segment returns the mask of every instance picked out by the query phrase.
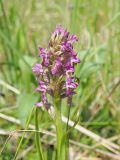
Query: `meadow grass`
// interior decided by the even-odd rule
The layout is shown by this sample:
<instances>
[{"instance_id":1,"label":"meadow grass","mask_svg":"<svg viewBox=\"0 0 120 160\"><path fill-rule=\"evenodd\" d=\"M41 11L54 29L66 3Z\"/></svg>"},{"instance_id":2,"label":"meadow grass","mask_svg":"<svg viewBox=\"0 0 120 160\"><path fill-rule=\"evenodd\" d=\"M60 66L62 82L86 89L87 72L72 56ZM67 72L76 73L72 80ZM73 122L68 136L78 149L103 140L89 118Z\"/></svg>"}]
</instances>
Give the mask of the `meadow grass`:
<instances>
[{"instance_id":1,"label":"meadow grass","mask_svg":"<svg viewBox=\"0 0 120 160\"><path fill-rule=\"evenodd\" d=\"M41 46L45 47L50 37L50 34L54 29L57 24L60 24L72 32L78 35L80 39L76 49L81 60L81 64L77 66L75 74L80 79L80 84L76 91L77 94L74 96L70 114L70 119L76 122L80 125L106 139L115 137L115 143L119 145L120 119L120 93L119 89L120 85L120 0L114 0L68 0L64 1L54 0L50 1L46 0L41 1L37 0L20 1L8 0L0 0L0 79L10 85L16 88L20 91L20 95L9 90L7 86L0 83L0 113L20 119L23 127L0 118L1 133L0 140L0 148L2 148L6 140L8 131L18 130L24 127L34 104L39 98L34 92L36 85L36 81L31 69L33 65L37 60L38 51L38 47ZM103 160L109 159L109 156L103 152L111 152L107 147L107 149L89 137L81 133L74 129L72 129L69 135L69 138L80 145L70 144L70 148L76 159L82 159L82 157L99 157ZM26 150L25 155L23 159L28 160L37 159L37 152L36 150L33 135L36 134L30 131L24 139L19 151L18 156L23 155ZM44 154L47 160L55 160L56 152L54 144L55 142L55 138L41 133ZM1 159L6 160L12 159L14 157L20 138L16 133L8 142L1 155ZM39 110L39 128L47 130L54 133L54 129L52 126L52 121L45 111ZM62 103L62 114L67 116L66 103L66 99ZM34 112L31 121L34 125ZM5 130L6 135L2 135L2 130ZM26 151L31 146L33 147L31 151ZM94 148L92 152L90 148ZM102 152L97 151L102 149ZM113 153L116 154L113 150Z\"/></svg>"}]
</instances>

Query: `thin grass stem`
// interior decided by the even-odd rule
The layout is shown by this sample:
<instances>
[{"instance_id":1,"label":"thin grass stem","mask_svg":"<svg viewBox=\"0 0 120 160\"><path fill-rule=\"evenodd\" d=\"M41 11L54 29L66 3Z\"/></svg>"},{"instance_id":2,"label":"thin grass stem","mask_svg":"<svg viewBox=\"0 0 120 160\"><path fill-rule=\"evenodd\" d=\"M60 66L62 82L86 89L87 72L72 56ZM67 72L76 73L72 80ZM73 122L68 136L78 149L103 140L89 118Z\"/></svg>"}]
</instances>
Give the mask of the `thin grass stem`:
<instances>
[{"instance_id":1,"label":"thin grass stem","mask_svg":"<svg viewBox=\"0 0 120 160\"><path fill-rule=\"evenodd\" d=\"M16 160L17 156L21 146L26 132L23 132L23 134L18 145L15 155L13 159L14 160ZM27 130L31 119L32 118L32 114L34 109L34 107L33 107L31 112L28 118L28 120L25 127L25 130Z\"/></svg>"},{"instance_id":2,"label":"thin grass stem","mask_svg":"<svg viewBox=\"0 0 120 160\"><path fill-rule=\"evenodd\" d=\"M36 145L36 146L38 154L39 160L44 160L44 157L41 143L40 138L40 134L41 133L37 132L35 133ZM38 108L36 108L35 113L35 127L36 131L39 131L38 118Z\"/></svg>"}]
</instances>

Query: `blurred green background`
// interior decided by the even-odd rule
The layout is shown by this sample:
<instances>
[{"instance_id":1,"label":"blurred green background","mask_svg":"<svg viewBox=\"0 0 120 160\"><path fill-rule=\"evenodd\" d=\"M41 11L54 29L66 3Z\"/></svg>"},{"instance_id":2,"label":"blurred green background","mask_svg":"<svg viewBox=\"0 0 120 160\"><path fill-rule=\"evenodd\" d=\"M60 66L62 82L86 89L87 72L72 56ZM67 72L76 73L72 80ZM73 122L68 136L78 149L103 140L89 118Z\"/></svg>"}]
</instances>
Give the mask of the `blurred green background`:
<instances>
[{"instance_id":1,"label":"blurred green background","mask_svg":"<svg viewBox=\"0 0 120 160\"><path fill-rule=\"evenodd\" d=\"M105 138L109 138L119 135L120 129L120 50L120 0L50 0L4 0L0 0L0 114L0 148L1 150L8 136L8 131L18 130L25 126L28 117L35 102L39 100L39 95L34 92L37 85L36 81L31 69L34 63L38 61L38 47L46 47L51 34L54 30L57 24L60 24L71 32L77 34L80 39L78 44L75 47L81 60L81 64L77 66L75 75L79 78L80 84L73 99L73 105L71 109L71 113L70 118L75 121L79 118L79 125L81 125L95 133ZM30 148L31 150L27 152L23 158L19 157L18 159L30 160L37 159L37 155L34 142L34 133L30 132L25 139L20 151L20 154ZM11 160L13 157L21 135L16 134L9 140L2 153L1 160ZM97 143L94 140L78 132L74 128L69 137L76 142L87 145L91 147ZM55 151L53 149L54 137L48 136L42 134L46 156L50 160L54 159ZM99 157L103 160L108 160L103 154L92 151L83 146L79 146L71 145L73 152L77 154L78 150L82 156L83 152L86 157L94 156L92 157ZM40 128L42 128L54 132L54 129L51 127L52 123L47 114L47 113L41 110L40 113ZM22 124L22 127L19 125L10 121L10 117L6 117L4 115L19 119ZM66 100L64 100L62 106L64 115L66 115ZM103 146L97 145L98 149L106 150ZM115 138L115 143L120 144L119 138ZM34 113L33 116L31 123L34 123Z\"/></svg>"}]
</instances>

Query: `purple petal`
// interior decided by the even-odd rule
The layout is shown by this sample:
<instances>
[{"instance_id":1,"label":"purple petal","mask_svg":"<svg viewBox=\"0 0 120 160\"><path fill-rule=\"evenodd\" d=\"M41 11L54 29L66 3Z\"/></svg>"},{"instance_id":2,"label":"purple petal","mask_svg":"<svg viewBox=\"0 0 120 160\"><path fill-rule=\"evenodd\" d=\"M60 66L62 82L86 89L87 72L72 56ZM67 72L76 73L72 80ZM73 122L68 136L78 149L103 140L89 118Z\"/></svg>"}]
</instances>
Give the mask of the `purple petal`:
<instances>
[{"instance_id":1,"label":"purple petal","mask_svg":"<svg viewBox=\"0 0 120 160\"><path fill-rule=\"evenodd\" d=\"M66 72L69 73L73 73L74 71L74 67L75 66L71 65L70 61L68 64L67 62L66 68Z\"/></svg>"},{"instance_id":2,"label":"purple petal","mask_svg":"<svg viewBox=\"0 0 120 160\"><path fill-rule=\"evenodd\" d=\"M45 103L48 103L47 97L46 96L44 92L43 92L41 96L41 98L45 105Z\"/></svg>"},{"instance_id":3,"label":"purple petal","mask_svg":"<svg viewBox=\"0 0 120 160\"><path fill-rule=\"evenodd\" d=\"M42 73L43 73L42 65L40 64L35 64L33 68L32 69L35 74L38 75Z\"/></svg>"},{"instance_id":4,"label":"purple petal","mask_svg":"<svg viewBox=\"0 0 120 160\"><path fill-rule=\"evenodd\" d=\"M37 91L46 92L47 88L47 87L46 83L40 80L38 81L39 87L35 90Z\"/></svg>"},{"instance_id":5,"label":"purple petal","mask_svg":"<svg viewBox=\"0 0 120 160\"><path fill-rule=\"evenodd\" d=\"M66 74L67 78L66 79L66 84L71 84L73 80L73 76L72 78L69 74Z\"/></svg>"},{"instance_id":6,"label":"purple petal","mask_svg":"<svg viewBox=\"0 0 120 160\"><path fill-rule=\"evenodd\" d=\"M72 52L73 48L72 44L68 42L63 42L61 46L61 51L65 51Z\"/></svg>"},{"instance_id":7,"label":"purple petal","mask_svg":"<svg viewBox=\"0 0 120 160\"><path fill-rule=\"evenodd\" d=\"M47 67L48 66L50 62L48 57L47 56L43 58L43 60L42 64Z\"/></svg>"},{"instance_id":8,"label":"purple petal","mask_svg":"<svg viewBox=\"0 0 120 160\"><path fill-rule=\"evenodd\" d=\"M47 50L43 48L39 47L40 52L39 57L45 57L47 53Z\"/></svg>"},{"instance_id":9,"label":"purple petal","mask_svg":"<svg viewBox=\"0 0 120 160\"><path fill-rule=\"evenodd\" d=\"M71 61L73 63L80 63L80 59L76 57L74 58L72 58Z\"/></svg>"},{"instance_id":10,"label":"purple petal","mask_svg":"<svg viewBox=\"0 0 120 160\"><path fill-rule=\"evenodd\" d=\"M75 94L76 93L72 90L68 89L67 88L66 93L67 96Z\"/></svg>"},{"instance_id":11,"label":"purple petal","mask_svg":"<svg viewBox=\"0 0 120 160\"><path fill-rule=\"evenodd\" d=\"M61 27L63 26L59 25L58 25L56 28L54 33L58 33L59 35L63 35L66 39L68 37L69 33L70 32L66 32L68 31Z\"/></svg>"},{"instance_id":12,"label":"purple petal","mask_svg":"<svg viewBox=\"0 0 120 160\"><path fill-rule=\"evenodd\" d=\"M38 87L36 90L36 92L46 92L46 88Z\"/></svg>"},{"instance_id":13,"label":"purple petal","mask_svg":"<svg viewBox=\"0 0 120 160\"><path fill-rule=\"evenodd\" d=\"M74 34L69 37L69 41L73 43L74 42L76 42L80 39L75 35Z\"/></svg>"},{"instance_id":14,"label":"purple petal","mask_svg":"<svg viewBox=\"0 0 120 160\"><path fill-rule=\"evenodd\" d=\"M57 75L59 73L62 66L62 64L60 60L61 59L57 59L54 66L52 67L51 71L53 75Z\"/></svg>"},{"instance_id":15,"label":"purple petal","mask_svg":"<svg viewBox=\"0 0 120 160\"><path fill-rule=\"evenodd\" d=\"M43 102L37 102L36 105L38 107L42 107L43 106Z\"/></svg>"},{"instance_id":16,"label":"purple petal","mask_svg":"<svg viewBox=\"0 0 120 160\"><path fill-rule=\"evenodd\" d=\"M67 84L66 87L68 88L75 89L78 85L75 83L70 83L72 84Z\"/></svg>"}]
</instances>

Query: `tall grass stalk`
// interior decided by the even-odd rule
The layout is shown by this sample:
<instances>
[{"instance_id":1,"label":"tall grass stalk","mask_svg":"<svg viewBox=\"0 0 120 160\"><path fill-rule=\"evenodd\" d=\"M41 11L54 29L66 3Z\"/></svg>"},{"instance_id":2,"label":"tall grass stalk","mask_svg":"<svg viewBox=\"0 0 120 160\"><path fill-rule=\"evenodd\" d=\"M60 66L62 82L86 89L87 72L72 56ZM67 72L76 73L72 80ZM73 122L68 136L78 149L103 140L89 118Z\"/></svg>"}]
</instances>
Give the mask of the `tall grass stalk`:
<instances>
[{"instance_id":1,"label":"tall grass stalk","mask_svg":"<svg viewBox=\"0 0 120 160\"><path fill-rule=\"evenodd\" d=\"M40 138L40 136L39 132L37 132L35 133L36 145L36 146L38 154L39 160L44 160L43 150L42 149ZM35 114L35 127L36 131L40 130L39 129L38 120L38 109L40 109L36 107Z\"/></svg>"},{"instance_id":2,"label":"tall grass stalk","mask_svg":"<svg viewBox=\"0 0 120 160\"><path fill-rule=\"evenodd\" d=\"M60 99L56 98L55 98L54 102L55 110L55 122L56 132L56 136L57 140L56 138L57 142L57 160L62 160L60 159L65 160L65 153L66 155L65 150L65 142L63 138L64 134L63 124L61 114L61 103Z\"/></svg>"}]
</instances>

